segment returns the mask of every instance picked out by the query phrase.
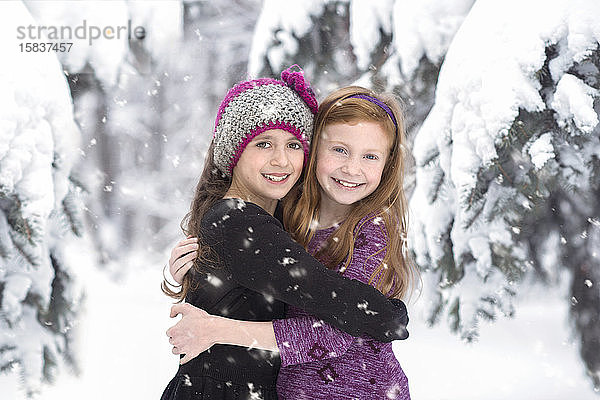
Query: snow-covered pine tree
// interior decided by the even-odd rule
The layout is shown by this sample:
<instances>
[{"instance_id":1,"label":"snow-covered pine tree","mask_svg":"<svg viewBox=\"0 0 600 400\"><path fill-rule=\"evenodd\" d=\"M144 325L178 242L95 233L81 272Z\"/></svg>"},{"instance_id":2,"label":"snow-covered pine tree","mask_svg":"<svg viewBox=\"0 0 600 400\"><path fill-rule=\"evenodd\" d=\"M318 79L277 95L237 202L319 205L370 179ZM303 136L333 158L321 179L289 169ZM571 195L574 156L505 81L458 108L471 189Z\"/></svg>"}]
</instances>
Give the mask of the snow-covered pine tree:
<instances>
[{"instance_id":1,"label":"snow-covered pine tree","mask_svg":"<svg viewBox=\"0 0 600 400\"><path fill-rule=\"evenodd\" d=\"M13 29L18 23L26 27L34 21L22 2L12 2L3 6L0 21L3 28L0 50L9 60L0 64L0 81L2 88L0 95L0 240L0 371L18 370L28 395L34 394L42 381L51 380L57 367L65 363L76 368L72 350L73 341L72 330L79 307L81 292L73 274L73 267L64 253L65 245L83 230L78 185L70 177L72 165L77 154L79 131L73 119L73 108L66 81L55 53L21 53Z\"/></svg>"},{"instance_id":2,"label":"snow-covered pine tree","mask_svg":"<svg viewBox=\"0 0 600 400\"><path fill-rule=\"evenodd\" d=\"M581 355L596 386L600 383L598 348L600 329L597 307L600 295L597 285L599 244L597 240L600 211L597 202L600 182L599 73L600 6L595 1L565 1L543 2L544 16L536 24L528 17L542 8L542 2L517 3L477 1L450 45L440 72L434 105L415 138L416 186L410 205L415 217L411 236L418 263L425 268L425 288L431 300L431 322L445 316L452 327L469 341L476 337L478 321L482 318L494 319L499 313L509 315L514 312L511 297L519 288L518 282L527 272L538 271L538 276L557 280L563 267L572 273L572 314L581 339ZM524 29L507 30L502 21L507 20Z\"/></svg>"},{"instance_id":3,"label":"snow-covered pine tree","mask_svg":"<svg viewBox=\"0 0 600 400\"><path fill-rule=\"evenodd\" d=\"M536 276L546 282L553 283L560 279L561 269L566 268L570 273L570 313L580 341L580 353L596 388L600 388L600 290L600 208L597 200L600 196L600 126L598 122L600 115L600 48L589 42L591 51L574 58L573 62L560 67L567 43L564 39L546 47L546 61L537 75L542 88L540 93L548 108L540 112L529 112L521 110L511 127L500 152L503 168L517 166L524 175L512 173L518 190L535 204L523 217L522 226L518 239L526 244ZM567 69L561 77L559 71L563 68ZM519 149L522 155L514 157Z\"/></svg>"},{"instance_id":4,"label":"snow-covered pine tree","mask_svg":"<svg viewBox=\"0 0 600 400\"><path fill-rule=\"evenodd\" d=\"M524 9L515 2L497 4L484 0L363 2L352 0L335 2L307 2L292 11L277 2L265 1L255 36L249 64L252 73L268 73L294 61L308 68L311 80L325 93L333 86L355 82L364 86L394 91L404 99L410 138L415 137L416 187L412 200L412 227L410 243L425 274L425 300L431 301L430 322L435 324L444 314L451 327L468 340L476 338L478 319L514 313L511 296L519 290L518 281L526 274L553 285L568 270L571 274L571 314L581 342L581 355L593 380L598 385L600 330L598 268L599 243L598 176L598 19L600 12L594 1L529 1ZM341 48L343 57L332 52L320 53L329 46ZM543 22L531 23L532 16L541 13ZM334 18L324 18L329 7Z\"/></svg>"}]
</instances>

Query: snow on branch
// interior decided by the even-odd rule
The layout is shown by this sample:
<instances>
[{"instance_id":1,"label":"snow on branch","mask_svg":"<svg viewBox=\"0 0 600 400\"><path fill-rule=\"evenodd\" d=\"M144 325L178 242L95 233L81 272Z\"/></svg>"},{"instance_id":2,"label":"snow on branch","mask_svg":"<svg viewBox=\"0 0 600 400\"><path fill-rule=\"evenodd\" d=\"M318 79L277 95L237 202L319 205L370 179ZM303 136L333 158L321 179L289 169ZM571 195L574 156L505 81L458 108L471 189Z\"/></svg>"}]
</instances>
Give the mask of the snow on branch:
<instances>
[{"instance_id":1,"label":"snow on branch","mask_svg":"<svg viewBox=\"0 0 600 400\"><path fill-rule=\"evenodd\" d=\"M74 188L69 179L79 143L79 130L73 118L73 105L63 70L54 52L21 52L14 34L6 34L1 42L0 50L8 59L0 66L1 103L0 123L1 129L0 143L0 371L18 367L29 395L37 392L41 381L50 379L62 356L68 357L69 333L80 294L72 285L72 278L68 266L63 264L60 254L68 233L77 221L67 221L63 201L73 193ZM18 25L28 26L35 23L22 2L10 2L3 6L0 25L13 29Z\"/></svg>"},{"instance_id":2,"label":"snow on branch","mask_svg":"<svg viewBox=\"0 0 600 400\"><path fill-rule=\"evenodd\" d=\"M439 74L434 105L415 138L416 188L410 203L414 216L411 237L418 263L427 271L425 289L435 300L431 307L430 321L435 321L443 312L452 320L452 325L468 339L476 337L478 320L512 313L511 295L516 292L516 282L538 262L531 250L531 232L538 226L527 218L547 209L549 195L568 185L583 193L590 189L593 154L597 151L598 109L593 108L599 97L597 74L598 43L600 39L600 3L592 0L569 1L565 0L520 2L515 0L500 2L481 0L474 4L450 43ZM587 153L578 152L579 145L568 139L582 134L589 143ZM394 41L401 41L403 36L394 31ZM403 64L406 71L414 70L414 64Z\"/></svg>"}]
</instances>

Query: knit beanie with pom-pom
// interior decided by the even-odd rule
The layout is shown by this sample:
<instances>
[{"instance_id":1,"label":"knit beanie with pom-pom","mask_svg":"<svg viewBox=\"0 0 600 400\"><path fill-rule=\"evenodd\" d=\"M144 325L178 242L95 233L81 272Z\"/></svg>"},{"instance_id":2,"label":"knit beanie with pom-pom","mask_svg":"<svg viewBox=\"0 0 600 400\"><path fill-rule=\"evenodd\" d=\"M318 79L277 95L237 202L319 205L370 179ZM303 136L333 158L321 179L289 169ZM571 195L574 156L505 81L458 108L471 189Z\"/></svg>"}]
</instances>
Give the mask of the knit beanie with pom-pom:
<instances>
[{"instance_id":1,"label":"knit beanie with pom-pom","mask_svg":"<svg viewBox=\"0 0 600 400\"><path fill-rule=\"evenodd\" d=\"M308 81L304 77L303 72L296 64L281 72L281 80L264 78L241 82L229 90L219 108L215 122L214 137L214 160L219 169L228 176L232 177L232 172L247 144L256 136L268 130L275 129L281 129L291 133L300 140L303 145L306 163L308 155L313 126L313 120L317 110L317 101Z\"/></svg>"}]
</instances>

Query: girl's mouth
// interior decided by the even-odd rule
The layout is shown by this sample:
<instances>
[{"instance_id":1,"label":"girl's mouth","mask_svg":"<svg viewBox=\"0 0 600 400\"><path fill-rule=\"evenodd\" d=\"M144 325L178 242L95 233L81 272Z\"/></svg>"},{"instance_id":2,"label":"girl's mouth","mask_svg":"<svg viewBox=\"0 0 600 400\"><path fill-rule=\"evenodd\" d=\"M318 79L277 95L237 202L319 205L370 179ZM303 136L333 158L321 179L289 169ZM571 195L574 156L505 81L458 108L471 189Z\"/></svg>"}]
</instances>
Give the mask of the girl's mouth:
<instances>
[{"instance_id":1,"label":"girl's mouth","mask_svg":"<svg viewBox=\"0 0 600 400\"><path fill-rule=\"evenodd\" d=\"M280 183L286 180L290 175L291 174L270 174L262 173L262 176L266 178L269 181L275 183Z\"/></svg>"},{"instance_id":2,"label":"girl's mouth","mask_svg":"<svg viewBox=\"0 0 600 400\"><path fill-rule=\"evenodd\" d=\"M333 180L339 185L345 188L350 188L350 189L359 187L360 186L365 184L363 183L354 183L342 180L335 178L332 177Z\"/></svg>"}]
</instances>

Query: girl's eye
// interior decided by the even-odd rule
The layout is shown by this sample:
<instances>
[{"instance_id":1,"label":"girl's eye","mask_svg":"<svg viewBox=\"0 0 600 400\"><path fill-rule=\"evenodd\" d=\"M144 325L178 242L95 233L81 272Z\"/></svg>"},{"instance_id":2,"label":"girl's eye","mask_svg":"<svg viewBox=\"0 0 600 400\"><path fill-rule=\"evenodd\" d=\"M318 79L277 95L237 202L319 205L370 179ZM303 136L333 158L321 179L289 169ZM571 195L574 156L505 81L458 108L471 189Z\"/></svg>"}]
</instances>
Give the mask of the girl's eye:
<instances>
[{"instance_id":1,"label":"girl's eye","mask_svg":"<svg viewBox=\"0 0 600 400\"><path fill-rule=\"evenodd\" d=\"M345 149L341 147L335 147L334 146L333 151L341 154L347 154L346 149Z\"/></svg>"},{"instance_id":2,"label":"girl's eye","mask_svg":"<svg viewBox=\"0 0 600 400\"><path fill-rule=\"evenodd\" d=\"M372 154L368 154L364 156L366 157L365 158L369 159L370 160L377 160L380 158L376 155Z\"/></svg>"},{"instance_id":3,"label":"girl's eye","mask_svg":"<svg viewBox=\"0 0 600 400\"><path fill-rule=\"evenodd\" d=\"M262 148L267 148L271 147L271 144L268 142L258 142L256 145L257 147Z\"/></svg>"},{"instance_id":4,"label":"girl's eye","mask_svg":"<svg viewBox=\"0 0 600 400\"><path fill-rule=\"evenodd\" d=\"M289 143L288 147L292 149L297 150L302 149L302 145L298 142L293 142Z\"/></svg>"}]
</instances>

